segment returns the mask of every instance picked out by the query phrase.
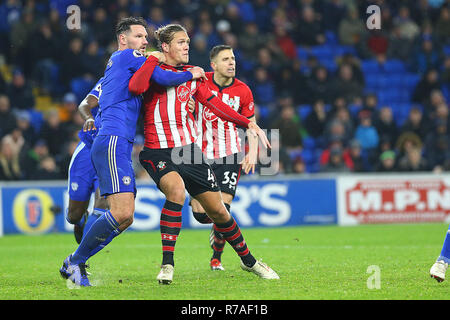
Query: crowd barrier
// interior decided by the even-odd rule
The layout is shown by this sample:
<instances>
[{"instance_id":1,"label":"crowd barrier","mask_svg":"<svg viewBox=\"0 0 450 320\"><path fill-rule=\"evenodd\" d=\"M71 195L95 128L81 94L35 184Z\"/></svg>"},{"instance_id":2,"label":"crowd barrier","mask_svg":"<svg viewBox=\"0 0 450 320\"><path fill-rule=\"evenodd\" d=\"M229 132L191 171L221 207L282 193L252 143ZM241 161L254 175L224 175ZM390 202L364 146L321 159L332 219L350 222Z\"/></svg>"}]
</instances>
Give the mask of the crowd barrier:
<instances>
[{"instance_id":1,"label":"crowd barrier","mask_svg":"<svg viewBox=\"0 0 450 320\"><path fill-rule=\"evenodd\" d=\"M230 210L242 228L335 224L344 225L352 225L372 223L450 222L450 175L420 174L376 175L351 174L331 176L314 175L302 176L279 176L268 178L241 179ZM23 233L24 234L39 234L53 232L71 232L74 228L64 220L68 201L67 186L65 181L35 181L10 183L0 182L0 235ZM160 212L165 200L164 196L152 182L138 181L134 221L129 230L142 231L159 230ZM210 226L200 224L193 218L188 195L183 210L183 228L209 228Z\"/></svg>"}]
</instances>

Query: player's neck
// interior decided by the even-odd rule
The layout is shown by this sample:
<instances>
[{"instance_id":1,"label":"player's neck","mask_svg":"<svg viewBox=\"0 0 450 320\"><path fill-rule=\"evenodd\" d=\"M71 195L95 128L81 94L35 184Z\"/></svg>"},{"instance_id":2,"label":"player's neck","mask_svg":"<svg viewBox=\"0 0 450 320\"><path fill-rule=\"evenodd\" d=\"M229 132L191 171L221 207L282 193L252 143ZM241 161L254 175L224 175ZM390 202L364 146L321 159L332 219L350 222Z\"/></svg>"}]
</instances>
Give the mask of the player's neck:
<instances>
[{"instance_id":1,"label":"player's neck","mask_svg":"<svg viewBox=\"0 0 450 320\"><path fill-rule=\"evenodd\" d=\"M221 87L225 87L230 85L232 83L233 79L232 77L225 77L216 72L214 72L213 79L214 77L214 82Z\"/></svg>"},{"instance_id":2,"label":"player's neck","mask_svg":"<svg viewBox=\"0 0 450 320\"><path fill-rule=\"evenodd\" d=\"M182 65L184 64L180 62L175 59L173 59L170 57L166 55L165 56L165 60L164 64L169 65L175 67Z\"/></svg>"}]
</instances>

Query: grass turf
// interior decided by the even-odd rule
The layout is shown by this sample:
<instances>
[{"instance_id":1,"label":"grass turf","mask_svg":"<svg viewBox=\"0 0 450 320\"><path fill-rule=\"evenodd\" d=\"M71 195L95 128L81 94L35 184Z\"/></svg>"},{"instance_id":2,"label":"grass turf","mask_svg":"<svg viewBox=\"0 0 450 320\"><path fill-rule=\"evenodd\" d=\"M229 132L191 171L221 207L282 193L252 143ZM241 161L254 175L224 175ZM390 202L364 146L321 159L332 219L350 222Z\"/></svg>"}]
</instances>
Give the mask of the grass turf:
<instances>
[{"instance_id":1,"label":"grass turf","mask_svg":"<svg viewBox=\"0 0 450 320\"><path fill-rule=\"evenodd\" d=\"M154 300L292 300L315 299L339 300L356 299L376 300L385 299L450 299L449 280L439 283L429 277L429 269L439 254L448 224L406 224L402 225L369 225L353 227L326 226L243 229L243 233L251 251L257 259L261 259L280 274L281 280L263 280L240 269L238 257L227 243L222 260L226 270L211 272L208 264L211 253L208 243L209 230L182 230L176 246L174 282L168 286L159 285L155 279L159 269L161 258L160 232L125 232L90 260L91 281L96 285L90 288L72 289L60 276L58 271L65 257L76 249L76 244L72 234L49 234L37 236L7 235L0 239L0 300L42 299L49 300L58 299L135 300L139 299ZM374 273L366 273L370 265L378 266L380 271L380 289L368 289L368 278Z\"/></svg>"}]
</instances>

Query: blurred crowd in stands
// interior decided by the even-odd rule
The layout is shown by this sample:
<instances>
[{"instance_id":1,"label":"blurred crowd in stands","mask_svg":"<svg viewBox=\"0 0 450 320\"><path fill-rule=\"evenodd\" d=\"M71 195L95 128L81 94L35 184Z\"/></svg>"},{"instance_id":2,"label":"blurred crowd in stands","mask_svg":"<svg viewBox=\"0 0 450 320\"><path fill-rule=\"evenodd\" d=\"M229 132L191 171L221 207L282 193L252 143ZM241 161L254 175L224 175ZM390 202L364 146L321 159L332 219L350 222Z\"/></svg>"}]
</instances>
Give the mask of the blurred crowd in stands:
<instances>
[{"instance_id":1,"label":"blurred crowd in stands","mask_svg":"<svg viewBox=\"0 0 450 320\"><path fill-rule=\"evenodd\" d=\"M112 1L90 0L4 0L0 6L0 180L66 179L70 160L78 142L77 133L84 123L77 111L77 106L103 73L108 57L117 49L114 28L119 18L132 15L145 17L149 23L150 49L157 47L151 33L161 25L176 22L185 26L191 39L190 64L199 65L209 71L209 50L215 45L224 43L233 47L237 63L237 77L247 83L253 91L258 121L263 128L279 129L280 141L274 148L280 155L279 174L327 172L394 172L417 171L440 172L450 170L449 84L450 78L450 1L440 0L182 0L165 1L123 0ZM378 4L381 14L381 29L369 30L366 24L370 14L365 11L370 4ZM80 6L81 29L67 29L67 7L73 4ZM142 146L142 129L140 125L135 146L135 156ZM138 178L147 176L137 163L136 174Z\"/></svg>"}]
</instances>

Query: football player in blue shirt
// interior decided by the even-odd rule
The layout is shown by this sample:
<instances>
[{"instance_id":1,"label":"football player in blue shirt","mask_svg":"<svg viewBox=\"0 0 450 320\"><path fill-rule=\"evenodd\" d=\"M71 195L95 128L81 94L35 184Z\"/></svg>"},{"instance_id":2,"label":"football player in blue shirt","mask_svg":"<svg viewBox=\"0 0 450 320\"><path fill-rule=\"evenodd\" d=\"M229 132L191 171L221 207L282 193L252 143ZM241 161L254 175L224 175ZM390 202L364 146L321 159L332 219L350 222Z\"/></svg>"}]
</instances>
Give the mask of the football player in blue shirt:
<instances>
[{"instance_id":1,"label":"football player in blue shirt","mask_svg":"<svg viewBox=\"0 0 450 320\"><path fill-rule=\"evenodd\" d=\"M66 219L69 223L74 225L74 233L77 243L80 244L84 232L88 230L93 222L107 210L107 203L105 199L101 197L98 188L98 179L91 158L90 150L94 139L97 134L100 123L98 108L98 103L101 90L101 83L102 79L100 79L78 107L81 114L88 112L89 116L85 124L78 134L80 141L72 157L69 167L68 184L69 204ZM87 211L89 204L92 192L96 193L93 213L89 215Z\"/></svg>"},{"instance_id":2,"label":"football player in blue shirt","mask_svg":"<svg viewBox=\"0 0 450 320\"><path fill-rule=\"evenodd\" d=\"M156 65L164 59L162 53L154 53L147 59L144 55L147 43L146 21L141 18L129 17L121 20L116 27L116 34L118 42L118 50L112 54L107 64L101 86L102 92L99 99L101 126L91 148L91 156L99 181L101 195L107 198L109 209L95 221L85 235L76 251L65 259L59 272L62 276L80 286L91 286L87 276L85 263L91 256L100 250L116 236L133 223L135 191L135 180L132 165L131 154L136 128L136 124L140 111L142 100L141 96L134 96L128 89L128 83L133 74L141 67L153 66L149 69L152 73L151 80L165 86L177 85L193 79L205 78L204 69L196 67L184 72L173 72L163 70Z\"/></svg>"}]
</instances>

